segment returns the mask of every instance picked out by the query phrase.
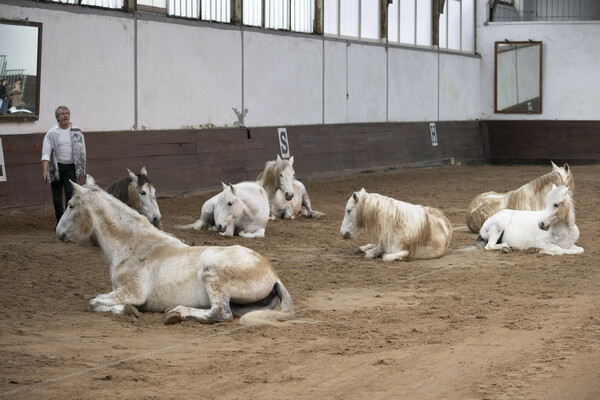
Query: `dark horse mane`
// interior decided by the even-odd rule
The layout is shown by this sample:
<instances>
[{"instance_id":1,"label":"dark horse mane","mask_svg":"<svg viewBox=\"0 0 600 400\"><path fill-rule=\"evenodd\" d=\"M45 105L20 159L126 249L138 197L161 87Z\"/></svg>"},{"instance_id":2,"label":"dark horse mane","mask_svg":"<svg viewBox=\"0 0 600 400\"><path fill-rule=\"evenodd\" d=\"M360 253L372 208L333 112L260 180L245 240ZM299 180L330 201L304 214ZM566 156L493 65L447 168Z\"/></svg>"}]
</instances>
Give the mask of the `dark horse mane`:
<instances>
[{"instance_id":1,"label":"dark horse mane","mask_svg":"<svg viewBox=\"0 0 600 400\"><path fill-rule=\"evenodd\" d=\"M123 202L127 203L129 196L129 186L133 179L129 176L124 178L117 181L112 182L109 186L106 187L106 191L115 197ZM147 183L151 184L151 182L147 175L143 174L136 174L138 182L136 186L140 187Z\"/></svg>"}]
</instances>

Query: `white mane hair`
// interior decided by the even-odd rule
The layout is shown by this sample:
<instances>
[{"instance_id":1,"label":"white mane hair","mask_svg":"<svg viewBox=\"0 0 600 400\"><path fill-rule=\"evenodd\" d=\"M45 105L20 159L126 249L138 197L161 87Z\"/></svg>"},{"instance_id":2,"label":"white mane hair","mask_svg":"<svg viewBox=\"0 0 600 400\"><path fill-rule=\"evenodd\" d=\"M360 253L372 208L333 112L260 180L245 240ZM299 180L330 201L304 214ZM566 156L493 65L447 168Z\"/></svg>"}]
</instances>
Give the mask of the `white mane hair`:
<instances>
[{"instance_id":1,"label":"white mane hair","mask_svg":"<svg viewBox=\"0 0 600 400\"><path fill-rule=\"evenodd\" d=\"M271 160L266 162L264 170L261 172L257 178L257 180L263 187L267 192L271 192L275 191L280 188L281 182L280 177L283 171L287 168L293 168L292 163L286 159L282 159L278 157L277 160ZM290 159L293 160L293 157Z\"/></svg>"},{"instance_id":2,"label":"white mane hair","mask_svg":"<svg viewBox=\"0 0 600 400\"><path fill-rule=\"evenodd\" d=\"M368 235L375 238L380 242L390 245L400 242L404 244L410 255L414 254L414 249L425 244L429 236L429 226L424 207L419 205L415 205L374 193L368 193L363 189L357 193L358 199L356 203L356 228L362 230Z\"/></svg>"}]
</instances>

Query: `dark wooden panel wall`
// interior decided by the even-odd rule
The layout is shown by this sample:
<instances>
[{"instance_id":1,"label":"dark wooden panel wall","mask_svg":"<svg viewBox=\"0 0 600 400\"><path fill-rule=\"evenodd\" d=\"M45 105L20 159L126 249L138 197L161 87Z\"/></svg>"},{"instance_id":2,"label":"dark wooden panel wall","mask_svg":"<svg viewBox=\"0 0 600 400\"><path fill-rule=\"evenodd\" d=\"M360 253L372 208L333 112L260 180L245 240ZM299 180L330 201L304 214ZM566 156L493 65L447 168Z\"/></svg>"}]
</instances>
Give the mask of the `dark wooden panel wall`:
<instances>
[{"instance_id":1,"label":"dark wooden panel wall","mask_svg":"<svg viewBox=\"0 0 600 400\"><path fill-rule=\"evenodd\" d=\"M149 176L157 188L158 195L174 195L205 188L218 187L221 181L234 183L245 180L254 180L263 168L266 161L274 159L279 152L277 127L188 130L101 132L85 132L88 160L88 171L102 187L127 175L127 167L136 172L143 166L147 167ZM438 146L432 146L428 123L393 123L296 126L287 127L291 153L295 158L294 166L298 179L323 174L335 175L343 171L423 163L440 163L451 158L466 164L482 164L484 160L482 136L479 121L437 122ZM41 206L44 195L40 160L43 134L1 136L5 158L7 182L0 182L0 212L14 208ZM46 206L51 205L50 192L46 187Z\"/></svg>"},{"instance_id":2,"label":"dark wooden panel wall","mask_svg":"<svg viewBox=\"0 0 600 400\"><path fill-rule=\"evenodd\" d=\"M482 123L482 131L487 133L489 140L489 159L492 164L545 164L551 161L558 163L583 164L600 163L600 121L487 121Z\"/></svg>"}]
</instances>

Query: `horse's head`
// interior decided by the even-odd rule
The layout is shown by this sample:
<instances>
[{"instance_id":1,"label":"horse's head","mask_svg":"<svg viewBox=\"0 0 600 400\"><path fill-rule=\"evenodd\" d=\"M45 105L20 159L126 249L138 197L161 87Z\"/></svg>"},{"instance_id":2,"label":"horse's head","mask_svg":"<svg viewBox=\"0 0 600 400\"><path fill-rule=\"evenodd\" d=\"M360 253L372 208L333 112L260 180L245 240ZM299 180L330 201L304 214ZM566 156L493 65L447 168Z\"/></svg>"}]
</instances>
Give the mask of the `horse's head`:
<instances>
[{"instance_id":1,"label":"horse's head","mask_svg":"<svg viewBox=\"0 0 600 400\"><path fill-rule=\"evenodd\" d=\"M225 232L230 227L234 226L236 219L246 211L246 207L244 203L237 194L234 186L230 184L228 185L222 183L223 190L217 199L214 209L214 215L215 225L220 232Z\"/></svg>"},{"instance_id":2,"label":"horse's head","mask_svg":"<svg viewBox=\"0 0 600 400\"><path fill-rule=\"evenodd\" d=\"M563 185L569 187L570 191L574 191L574 182L572 174L569 166L566 162L563 167L559 167L551 161L553 171L557 171L561 178L562 184Z\"/></svg>"},{"instance_id":3,"label":"horse's head","mask_svg":"<svg viewBox=\"0 0 600 400\"><path fill-rule=\"evenodd\" d=\"M351 239L355 237L360 231L357 224L357 212L356 208L360 201L362 196L366 193L365 188L358 192L354 192L350 197L348 201L345 209L345 213L340 232L344 239Z\"/></svg>"},{"instance_id":4,"label":"horse's head","mask_svg":"<svg viewBox=\"0 0 600 400\"><path fill-rule=\"evenodd\" d=\"M284 194L286 200L291 200L294 196L294 186L295 172L293 166L294 159L293 155L289 160L282 160L278 154L277 159L279 178L278 176L279 184L279 188Z\"/></svg>"},{"instance_id":5,"label":"horse's head","mask_svg":"<svg viewBox=\"0 0 600 400\"><path fill-rule=\"evenodd\" d=\"M553 185L551 191L546 196L544 201L545 207L543 216L538 223L538 227L543 230L547 231L553 226L561 222L567 222L570 228L575 222L574 206L569 187L563 185L559 186Z\"/></svg>"},{"instance_id":6,"label":"horse's head","mask_svg":"<svg viewBox=\"0 0 600 400\"><path fill-rule=\"evenodd\" d=\"M93 230L92 206L98 201L94 193L100 190L95 184L94 179L88 174L85 186L81 186L74 182L70 182L74 188L75 193L68 203L67 207L55 229L58 239L64 242L73 242L78 243L86 241L91 237Z\"/></svg>"},{"instance_id":7,"label":"horse's head","mask_svg":"<svg viewBox=\"0 0 600 400\"><path fill-rule=\"evenodd\" d=\"M140 174L136 174L128 169L128 171L131 181L128 189L129 193L129 198L133 208L137 210L143 215L147 217L154 226L159 227L161 216L155 193L157 193L152 183L147 176L147 171L145 167L142 167Z\"/></svg>"}]
</instances>

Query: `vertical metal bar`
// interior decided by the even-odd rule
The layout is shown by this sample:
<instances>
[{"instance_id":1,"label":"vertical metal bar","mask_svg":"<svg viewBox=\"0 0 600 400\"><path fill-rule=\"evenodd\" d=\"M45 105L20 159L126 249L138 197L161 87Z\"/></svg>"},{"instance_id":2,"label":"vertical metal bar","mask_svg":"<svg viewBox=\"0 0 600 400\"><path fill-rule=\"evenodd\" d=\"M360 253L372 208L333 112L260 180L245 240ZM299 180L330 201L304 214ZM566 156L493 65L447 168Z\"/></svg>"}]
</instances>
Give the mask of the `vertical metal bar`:
<instances>
[{"instance_id":1,"label":"vertical metal bar","mask_svg":"<svg viewBox=\"0 0 600 400\"><path fill-rule=\"evenodd\" d=\"M414 0L414 43L413 43L416 47L417 41L417 21L418 23L417 16L417 8L418 8L417 4L417 0Z\"/></svg>"},{"instance_id":2,"label":"vertical metal bar","mask_svg":"<svg viewBox=\"0 0 600 400\"><path fill-rule=\"evenodd\" d=\"M446 27L446 49L450 48L449 47L449 3L450 2L446 1L444 6L445 6ZM439 78L438 80L438 86L439 84ZM439 100L438 102L438 108L439 106Z\"/></svg>"},{"instance_id":3,"label":"vertical metal bar","mask_svg":"<svg viewBox=\"0 0 600 400\"><path fill-rule=\"evenodd\" d=\"M358 38L360 39L362 36L362 0L358 0Z\"/></svg>"},{"instance_id":4,"label":"vertical metal bar","mask_svg":"<svg viewBox=\"0 0 600 400\"><path fill-rule=\"evenodd\" d=\"M459 51L462 51L463 46L462 45L463 30L462 11L462 1L460 2L459 11L460 15L459 22Z\"/></svg>"}]
</instances>

